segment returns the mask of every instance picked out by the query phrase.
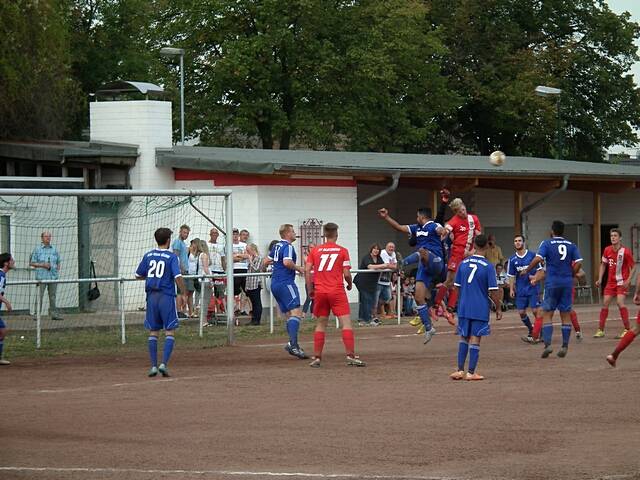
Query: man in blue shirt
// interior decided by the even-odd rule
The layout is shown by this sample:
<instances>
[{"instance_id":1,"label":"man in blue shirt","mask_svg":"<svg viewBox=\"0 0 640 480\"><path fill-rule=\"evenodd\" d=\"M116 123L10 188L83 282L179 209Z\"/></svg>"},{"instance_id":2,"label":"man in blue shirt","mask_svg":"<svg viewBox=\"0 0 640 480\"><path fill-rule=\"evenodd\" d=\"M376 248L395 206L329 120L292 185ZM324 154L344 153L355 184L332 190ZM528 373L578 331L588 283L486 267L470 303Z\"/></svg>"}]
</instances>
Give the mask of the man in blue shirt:
<instances>
[{"instance_id":1,"label":"man in blue shirt","mask_svg":"<svg viewBox=\"0 0 640 480\"><path fill-rule=\"evenodd\" d=\"M401 225L390 216L386 208L380 208L378 213L391 227L398 231L406 233L411 237L415 236L417 249L420 256L416 278L416 287L414 296L417 306L417 311L425 330L425 337L424 344L428 343L436 332L431 321L429 307L431 300L430 285L434 279L439 279L444 268L443 251L441 237L445 233L445 229L439 224L431 220L431 208L418 208L416 215L417 223L409 225Z\"/></svg>"},{"instance_id":2,"label":"man in blue shirt","mask_svg":"<svg viewBox=\"0 0 640 480\"><path fill-rule=\"evenodd\" d=\"M293 225L289 224L282 224L279 230L281 240L274 245L264 261L264 266L272 264L271 291L275 298L282 313L287 317L286 326L289 337L289 341L285 347L286 351L291 355L301 359L309 358L298 344L298 334L302 313L299 291L295 281L296 273L304 274L304 267L296 265L297 255L292 243L297 238Z\"/></svg>"},{"instance_id":3,"label":"man in blue shirt","mask_svg":"<svg viewBox=\"0 0 640 480\"><path fill-rule=\"evenodd\" d=\"M573 278L580 269L582 264L582 259L576 245L562 237L564 230L564 223L557 220L552 222L551 233L551 239L543 241L538 249L536 257L519 275L526 276L544 260L546 267L545 288L542 308L543 312L544 324L542 328L542 336L545 346L541 358L547 358L553 351L551 344L553 332L552 318L556 309L560 312L562 327L562 346L557 355L561 358L565 357L567 353L571 330L571 321ZM538 281L538 277L534 276L530 284L535 285Z\"/></svg>"},{"instance_id":4,"label":"man in blue shirt","mask_svg":"<svg viewBox=\"0 0 640 480\"><path fill-rule=\"evenodd\" d=\"M496 307L496 320L500 320L502 316L501 302L499 296L495 267L484 257L488 241L486 235L480 234L474 239L475 253L462 261L456 273L454 285L459 291L457 332L460 336L458 355L458 369L450 375L450 379L473 381L484 380L483 376L476 373L479 354L481 337L489 335L490 303L489 294ZM467 373L464 372L467 354L469 358Z\"/></svg>"},{"instance_id":5,"label":"man in blue shirt","mask_svg":"<svg viewBox=\"0 0 640 480\"><path fill-rule=\"evenodd\" d=\"M522 322L528 328L528 335L521 337L523 341L533 344L538 342L533 335L533 326L530 319L527 314L527 309L530 309L536 322L541 321L540 300L540 295L539 286L531 284L532 275L528 277L520 276L519 273L527 268L536 256L535 253L526 249L524 237L521 235L515 235L514 240L515 253L508 260L507 274L509 278L510 296L515 299L515 304ZM540 264L535 271L542 269Z\"/></svg>"},{"instance_id":6,"label":"man in blue shirt","mask_svg":"<svg viewBox=\"0 0 640 480\"><path fill-rule=\"evenodd\" d=\"M6 275L10 269L15 268L15 262L10 253L2 253L0 256L0 309L3 303L6 307L7 312L11 312L12 308L11 303L7 300L5 295ZM4 342L7 332L6 324L1 317L0 319L0 366L10 365L10 362L3 357L3 350Z\"/></svg>"},{"instance_id":7,"label":"man in blue shirt","mask_svg":"<svg viewBox=\"0 0 640 480\"><path fill-rule=\"evenodd\" d=\"M146 307L145 328L150 331L148 339L148 347L151 363L151 368L147 376L154 377L160 372L164 377L170 376L167 367L175 343L174 330L179 327L179 323L176 305L176 283L181 292L185 288L178 257L169 249L172 231L167 228L160 228L155 231L154 236L158 247L145 254L135 273L136 277L145 279ZM162 363L158 366L157 359L158 336L161 329L165 329L165 338Z\"/></svg>"},{"instance_id":8,"label":"man in blue shirt","mask_svg":"<svg viewBox=\"0 0 640 480\"><path fill-rule=\"evenodd\" d=\"M184 223L180 228L178 237L173 241L171 246L173 253L177 255L179 260L180 271L185 276L188 272L189 253L186 241L190 233L190 227ZM185 319L186 315L185 310L187 307L187 303L188 299L186 290L179 290L177 298L177 307L180 317Z\"/></svg>"},{"instance_id":9,"label":"man in blue shirt","mask_svg":"<svg viewBox=\"0 0 640 480\"><path fill-rule=\"evenodd\" d=\"M30 258L30 266L35 268L36 280L58 280L61 267L61 258L56 248L51 244L52 234L48 231L42 231L41 236L42 244L34 249ZM52 320L64 320L58 313L56 306L56 299L57 283L40 284L39 293L40 311L42 311L43 298L45 289L47 289L49 300L49 314ZM35 316L38 313L36 302Z\"/></svg>"}]
</instances>

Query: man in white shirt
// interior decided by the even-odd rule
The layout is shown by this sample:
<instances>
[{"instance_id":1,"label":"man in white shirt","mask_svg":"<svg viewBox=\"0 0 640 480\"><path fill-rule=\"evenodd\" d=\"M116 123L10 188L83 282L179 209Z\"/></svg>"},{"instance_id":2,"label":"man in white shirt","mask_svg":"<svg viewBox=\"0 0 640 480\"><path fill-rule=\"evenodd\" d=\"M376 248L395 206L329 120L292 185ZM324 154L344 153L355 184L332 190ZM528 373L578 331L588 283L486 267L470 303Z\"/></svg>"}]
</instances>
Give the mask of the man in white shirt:
<instances>
[{"instance_id":1,"label":"man in white shirt","mask_svg":"<svg viewBox=\"0 0 640 480\"><path fill-rule=\"evenodd\" d=\"M246 252L246 243L241 241L240 240L240 233L238 229L234 227L233 232L233 267L234 273L246 274L248 271L248 260L249 256ZM245 290L246 281L246 277L234 277L234 295L238 295Z\"/></svg>"},{"instance_id":2,"label":"man in white shirt","mask_svg":"<svg viewBox=\"0 0 640 480\"><path fill-rule=\"evenodd\" d=\"M390 302L392 298L391 281L391 272L382 272L378 280L374 305L375 310L374 317L371 322L373 324L380 324L379 320L377 317L378 308L381 304L383 307ZM397 264L397 259L395 249L395 244L392 242L388 242L385 247L380 253L380 257L383 263L393 264L394 268Z\"/></svg>"}]
</instances>

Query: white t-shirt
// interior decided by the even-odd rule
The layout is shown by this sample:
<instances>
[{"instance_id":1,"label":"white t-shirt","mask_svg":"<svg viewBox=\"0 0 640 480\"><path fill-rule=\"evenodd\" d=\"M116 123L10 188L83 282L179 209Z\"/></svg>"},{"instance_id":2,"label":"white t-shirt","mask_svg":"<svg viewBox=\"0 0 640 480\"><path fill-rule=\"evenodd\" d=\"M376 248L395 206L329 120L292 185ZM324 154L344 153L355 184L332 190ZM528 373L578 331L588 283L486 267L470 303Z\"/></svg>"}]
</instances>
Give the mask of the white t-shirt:
<instances>
[{"instance_id":1,"label":"white t-shirt","mask_svg":"<svg viewBox=\"0 0 640 480\"><path fill-rule=\"evenodd\" d=\"M396 264L397 260L396 253L389 254L384 248L380 253L380 257L383 263ZM391 284L391 272L384 272L380 274L378 284L388 286Z\"/></svg>"},{"instance_id":2,"label":"white t-shirt","mask_svg":"<svg viewBox=\"0 0 640 480\"><path fill-rule=\"evenodd\" d=\"M210 269L213 272L224 272L222 261L222 257L225 257L225 247L223 244L213 243L209 243Z\"/></svg>"},{"instance_id":3,"label":"white t-shirt","mask_svg":"<svg viewBox=\"0 0 640 480\"><path fill-rule=\"evenodd\" d=\"M238 242L237 244L233 243L233 251L234 255L238 254L242 254L246 253L246 243L242 242ZM239 269L248 270L248 260L244 260L239 262L234 262L233 266L234 270Z\"/></svg>"}]
</instances>

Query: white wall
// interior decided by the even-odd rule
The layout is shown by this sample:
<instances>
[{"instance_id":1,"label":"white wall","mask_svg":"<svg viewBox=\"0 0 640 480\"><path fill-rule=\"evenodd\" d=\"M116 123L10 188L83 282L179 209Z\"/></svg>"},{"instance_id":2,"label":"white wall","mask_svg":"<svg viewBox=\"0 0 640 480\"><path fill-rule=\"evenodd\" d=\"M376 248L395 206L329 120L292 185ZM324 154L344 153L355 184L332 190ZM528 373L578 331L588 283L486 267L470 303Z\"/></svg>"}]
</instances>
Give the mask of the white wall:
<instances>
[{"instance_id":1,"label":"white wall","mask_svg":"<svg viewBox=\"0 0 640 480\"><path fill-rule=\"evenodd\" d=\"M128 143L139 146L139 157L135 165L130 172L131 185L133 189L156 189L171 188L175 183L172 168L158 168L155 164L155 148L170 148L172 144L172 129L171 102L145 100L135 101L90 102L90 141L103 141L123 143Z\"/></svg>"}]
</instances>

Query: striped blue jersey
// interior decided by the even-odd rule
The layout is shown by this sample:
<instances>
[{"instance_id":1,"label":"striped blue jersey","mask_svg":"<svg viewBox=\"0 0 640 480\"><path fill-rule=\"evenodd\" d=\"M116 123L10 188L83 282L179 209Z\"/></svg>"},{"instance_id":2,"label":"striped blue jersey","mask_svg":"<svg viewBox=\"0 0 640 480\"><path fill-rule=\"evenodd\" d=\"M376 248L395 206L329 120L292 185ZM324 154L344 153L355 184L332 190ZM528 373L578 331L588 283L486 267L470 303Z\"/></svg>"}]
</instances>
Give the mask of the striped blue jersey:
<instances>
[{"instance_id":1,"label":"striped blue jersey","mask_svg":"<svg viewBox=\"0 0 640 480\"><path fill-rule=\"evenodd\" d=\"M295 283L295 270L288 268L284 265L284 259L291 259L295 265L297 258L295 248L286 240L282 240L274 245L268 257L273 263L272 283Z\"/></svg>"},{"instance_id":2,"label":"striped blue jersey","mask_svg":"<svg viewBox=\"0 0 640 480\"><path fill-rule=\"evenodd\" d=\"M159 291L167 295L175 296L176 294L174 279L181 276L180 264L178 256L169 250L156 248L146 253L135 272L137 277L145 278L145 292Z\"/></svg>"},{"instance_id":3,"label":"striped blue jersey","mask_svg":"<svg viewBox=\"0 0 640 480\"><path fill-rule=\"evenodd\" d=\"M478 255L473 255L463 260L456 273L454 285L458 287L460 292L457 311L459 317L464 318L489 322L490 312L490 304L488 294L490 290L498 290L495 268L485 257Z\"/></svg>"}]
</instances>

